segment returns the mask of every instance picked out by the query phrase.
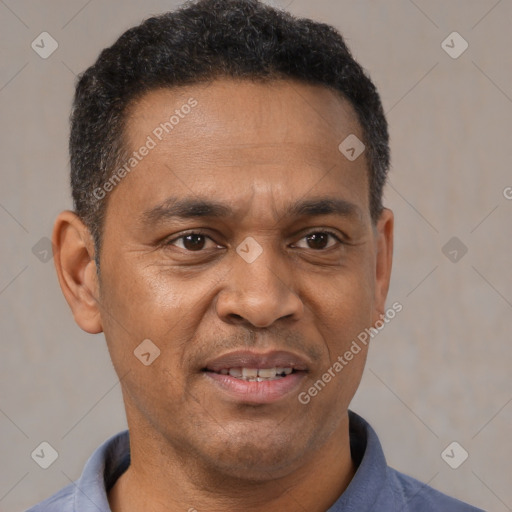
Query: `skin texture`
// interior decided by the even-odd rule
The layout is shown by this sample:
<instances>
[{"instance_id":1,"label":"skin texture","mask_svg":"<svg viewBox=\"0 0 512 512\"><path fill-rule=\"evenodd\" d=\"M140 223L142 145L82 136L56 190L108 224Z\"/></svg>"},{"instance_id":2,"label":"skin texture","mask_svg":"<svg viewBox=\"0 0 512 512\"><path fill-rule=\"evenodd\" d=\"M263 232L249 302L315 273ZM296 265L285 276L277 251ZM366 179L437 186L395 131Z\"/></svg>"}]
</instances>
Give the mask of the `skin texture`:
<instances>
[{"instance_id":1,"label":"skin texture","mask_svg":"<svg viewBox=\"0 0 512 512\"><path fill-rule=\"evenodd\" d=\"M285 80L266 83L220 79L207 84L152 91L131 104L125 134L129 150L140 148L158 125L193 97L198 103L115 188L109 196L100 258L101 278L97 277L91 233L71 211L62 212L56 221L53 241L57 248L55 261L62 290L80 327L90 333L104 332L113 363L121 382L130 433L131 465L108 494L113 512L200 510L221 511L325 511L346 488L355 471L350 455L347 408L359 384L366 358L366 347L307 404L300 404L297 394L311 387L364 329L376 322L384 311L391 270L393 226L393 213L385 208L374 226L369 213L367 163L364 154L351 163L337 147L351 132L364 139L352 106L328 88ZM228 398L202 371L207 361L238 348L262 352L285 349L306 359L309 369L297 390L272 404L250 404ZM235 212L225 218L147 219L143 214L171 197L222 201ZM352 203L351 215L285 216L285 208L294 201L330 197ZM159 357L147 367L132 352L146 338L161 350ZM250 235L264 251L253 263L247 263L235 250ZM182 238L189 230L200 231L205 237ZM317 238L308 236L328 230L336 234Z\"/></svg>"}]
</instances>

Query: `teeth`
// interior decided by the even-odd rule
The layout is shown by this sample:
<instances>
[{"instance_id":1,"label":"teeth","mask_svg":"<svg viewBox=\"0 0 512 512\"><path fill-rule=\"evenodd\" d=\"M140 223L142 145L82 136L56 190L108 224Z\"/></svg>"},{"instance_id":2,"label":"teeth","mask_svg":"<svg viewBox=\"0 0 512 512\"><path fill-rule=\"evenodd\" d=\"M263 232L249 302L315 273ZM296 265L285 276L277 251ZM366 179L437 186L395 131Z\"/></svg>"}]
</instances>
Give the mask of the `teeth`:
<instances>
[{"instance_id":1,"label":"teeth","mask_svg":"<svg viewBox=\"0 0 512 512\"><path fill-rule=\"evenodd\" d=\"M245 378L256 378L258 375L258 369L246 368L242 368L242 376Z\"/></svg>"},{"instance_id":2,"label":"teeth","mask_svg":"<svg viewBox=\"0 0 512 512\"><path fill-rule=\"evenodd\" d=\"M267 378L274 378L276 375L276 368L270 368L268 369L259 369L257 373L258 373L258 377Z\"/></svg>"},{"instance_id":3,"label":"teeth","mask_svg":"<svg viewBox=\"0 0 512 512\"><path fill-rule=\"evenodd\" d=\"M247 381L261 382L267 380L274 380L289 375L293 372L292 368L275 367L277 368L263 368L259 369L253 368L230 368L229 370L225 369L220 370L219 373L223 375L229 375L235 378Z\"/></svg>"}]
</instances>

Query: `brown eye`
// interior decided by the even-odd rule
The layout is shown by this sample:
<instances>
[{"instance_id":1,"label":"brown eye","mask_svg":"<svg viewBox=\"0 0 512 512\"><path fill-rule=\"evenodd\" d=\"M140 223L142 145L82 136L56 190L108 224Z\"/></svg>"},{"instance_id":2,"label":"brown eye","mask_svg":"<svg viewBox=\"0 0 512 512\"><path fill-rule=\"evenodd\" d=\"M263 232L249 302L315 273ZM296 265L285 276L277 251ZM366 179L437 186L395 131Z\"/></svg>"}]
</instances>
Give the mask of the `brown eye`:
<instances>
[{"instance_id":1,"label":"brown eye","mask_svg":"<svg viewBox=\"0 0 512 512\"><path fill-rule=\"evenodd\" d=\"M205 237L202 235L195 234L191 234L183 237L183 243L184 247L188 250L194 251L195 250L199 250L203 248L205 244Z\"/></svg>"},{"instance_id":2,"label":"brown eye","mask_svg":"<svg viewBox=\"0 0 512 512\"><path fill-rule=\"evenodd\" d=\"M318 249L325 249L327 245L328 241L329 235L325 233L316 233L309 235L306 237L311 248Z\"/></svg>"},{"instance_id":3,"label":"brown eye","mask_svg":"<svg viewBox=\"0 0 512 512\"><path fill-rule=\"evenodd\" d=\"M327 249L335 245L336 241L339 243L343 242L333 233L326 231L318 231L307 234L302 240L306 240L307 246L301 248L307 248L317 250L322 250ZM335 240L335 242L328 245L329 241L329 237Z\"/></svg>"},{"instance_id":4,"label":"brown eye","mask_svg":"<svg viewBox=\"0 0 512 512\"><path fill-rule=\"evenodd\" d=\"M207 235L200 233L188 233L169 241L167 245L174 245L185 250L193 252L199 252L204 249L207 242L207 240L212 240Z\"/></svg>"}]
</instances>

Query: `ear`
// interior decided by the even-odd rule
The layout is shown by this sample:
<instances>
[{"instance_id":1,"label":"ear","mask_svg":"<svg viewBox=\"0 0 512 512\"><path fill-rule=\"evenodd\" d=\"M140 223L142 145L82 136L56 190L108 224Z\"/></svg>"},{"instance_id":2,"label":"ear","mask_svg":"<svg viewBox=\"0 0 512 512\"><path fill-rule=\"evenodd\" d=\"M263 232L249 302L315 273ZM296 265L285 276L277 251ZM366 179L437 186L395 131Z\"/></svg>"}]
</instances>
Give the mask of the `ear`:
<instances>
[{"instance_id":1,"label":"ear","mask_svg":"<svg viewBox=\"0 0 512 512\"><path fill-rule=\"evenodd\" d=\"M99 284L95 260L94 243L90 231L73 211L65 211L59 214L55 222L52 241L54 245L54 261L61 289L72 311L76 323L85 331L92 334L103 332L98 302L99 292Z\"/></svg>"},{"instance_id":2,"label":"ear","mask_svg":"<svg viewBox=\"0 0 512 512\"><path fill-rule=\"evenodd\" d=\"M384 208L378 220L375 228L376 246L375 275L375 289L373 323L381 319L381 315L385 314L385 303L389 288L391 274L393 250L393 239L394 217L392 210Z\"/></svg>"}]
</instances>

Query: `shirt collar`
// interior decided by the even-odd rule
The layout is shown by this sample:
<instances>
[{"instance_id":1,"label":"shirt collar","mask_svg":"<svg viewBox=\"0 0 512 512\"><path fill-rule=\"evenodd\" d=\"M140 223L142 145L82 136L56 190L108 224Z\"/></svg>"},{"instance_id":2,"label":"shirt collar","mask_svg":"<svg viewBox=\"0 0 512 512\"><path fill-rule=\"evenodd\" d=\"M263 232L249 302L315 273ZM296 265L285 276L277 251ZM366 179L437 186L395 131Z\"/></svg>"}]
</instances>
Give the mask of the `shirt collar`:
<instances>
[{"instance_id":1,"label":"shirt collar","mask_svg":"<svg viewBox=\"0 0 512 512\"><path fill-rule=\"evenodd\" d=\"M74 490L74 511L79 512L111 512L108 501L107 493L124 471L128 468L130 461L129 430L125 430L117 434L106 441L94 452L87 462Z\"/></svg>"},{"instance_id":2,"label":"shirt collar","mask_svg":"<svg viewBox=\"0 0 512 512\"><path fill-rule=\"evenodd\" d=\"M349 410L349 426L351 455L357 468L354 476L343 493L327 512L360 512L374 510L373 505L385 487L387 478L387 463L379 440L373 428L360 416Z\"/></svg>"},{"instance_id":3,"label":"shirt collar","mask_svg":"<svg viewBox=\"0 0 512 512\"><path fill-rule=\"evenodd\" d=\"M371 510L386 482L387 474L387 464L378 437L370 425L356 413L349 411L350 444L352 457L357 467L356 473L345 491L327 512L361 512L367 510ZM110 512L107 493L124 471L130 466L129 430L125 430L113 436L102 444L92 455L87 462L80 478L74 485L74 511L79 512Z\"/></svg>"}]
</instances>

